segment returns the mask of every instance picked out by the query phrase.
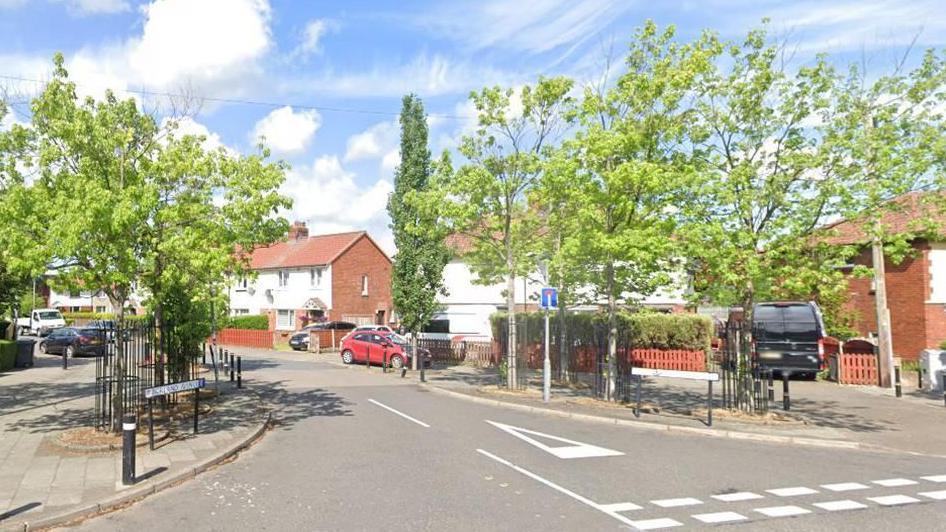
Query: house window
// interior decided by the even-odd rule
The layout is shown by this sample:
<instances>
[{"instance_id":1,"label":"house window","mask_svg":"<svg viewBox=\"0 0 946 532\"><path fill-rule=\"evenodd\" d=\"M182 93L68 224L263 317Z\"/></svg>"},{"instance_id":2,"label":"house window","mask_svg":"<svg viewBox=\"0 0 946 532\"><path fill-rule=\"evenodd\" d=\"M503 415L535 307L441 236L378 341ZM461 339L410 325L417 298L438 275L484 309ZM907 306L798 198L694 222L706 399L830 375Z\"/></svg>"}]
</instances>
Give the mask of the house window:
<instances>
[{"instance_id":1,"label":"house window","mask_svg":"<svg viewBox=\"0 0 946 532\"><path fill-rule=\"evenodd\" d=\"M278 271L278 287L287 287L289 278L289 272L284 270Z\"/></svg>"},{"instance_id":2,"label":"house window","mask_svg":"<svg viewBox=\"0 0 946 532\"><path fill-rule=\"evenodd\" d=\"M368 296L368 276L363 274L362 279L362 296Z\"/></svg>"},{"instance_id":3,"label":"house window","mask_svg":"<svg viewBox=\"0 0 946 532\"><path fill-rule=\"evenodd\" d=\"M277 329L288 330L293 330L295 325L294 314L294 310L281 309L277 311L277 321L276 325Z\"/></svg>"},{"instance_id":4,"label":"house window","mask_svg":"<svg viewBox=\"0 0 946 532\"><path fill-rule=\"evenodd\" d=\"M106 311L106 307L101 305L95 307L95 312L98 313L105 313Z\"/></svg>"},{"instance_id":5,"label":"house window","mask_svg":"<svg viewBox=\"0 0 946 532\"><path fill-rule=\"evenodd\" d=\"M322 278L322 268L314 268L310 270L310 285L313 287L320 287Z\"/></svg>"},{"instance_id":6,"label":"house window","mask_svg":"<svg viewBox=\"0 0 946 532\"><path fill-rule=\"evenodd\" d=\"M80 296L80 291L76 290L70 290L69 293L69 297L72 298L79 298Z\"/></svg>"},{"instance_id":7,"label":"house window","mask_svg":"<svg viewBox=\"0 0 946 532\"><path fill-rule=\"evenodd\" d=\"M238 279L236 286L236 291L245 291L247 290L248 282L246 277L242 277Z\"/></svg>"},{"instance_id":8,"label":"house window","mask_svg":"<svg viewBox=\"0 0 946 532\"><path fill-rule=\"evenodd\" d=\"M240 315L248 315L249 313L249 309L243 308L233 308L235 309L231 309L231 315L237 316Z\"/></svg>"}]
</instances>

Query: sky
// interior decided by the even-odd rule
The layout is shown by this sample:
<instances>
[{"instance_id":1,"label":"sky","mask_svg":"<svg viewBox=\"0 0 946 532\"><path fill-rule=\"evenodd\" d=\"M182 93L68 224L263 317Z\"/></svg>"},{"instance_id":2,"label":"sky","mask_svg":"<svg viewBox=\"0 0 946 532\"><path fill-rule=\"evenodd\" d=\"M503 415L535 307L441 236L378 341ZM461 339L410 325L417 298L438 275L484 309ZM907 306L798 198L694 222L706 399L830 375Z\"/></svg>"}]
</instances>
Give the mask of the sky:
<instances>
[{"instance_id":1,"label":"sky","mask_svg":"<svg viewBox=\"0 0 946 532\"><path fill-rule=\"evenodd\" d=\"M475 124L475 113L467 98L471 90L494 85L518 87L545 75L568 75L580 84L598 78L607 56L620 57L635 29L650 19L662 25L675 24L680 40L692 39L707 28L728 39L739 39L768 17L772 34L793 43L798 63L810 62L816 53L826 53L838 64L864 60L880 69L888 68L912 41L920 48L946 46L946 0L664 0L656 3L639 0L453 0L446 2L358 0L337 1L239 0L0 0L0 88L24 96L0 126L28 121L28 99L50 75L52 54L63 52L69 73L80 93L100 97L106 88L163 112L168 98L148 96L155 93L186 94L201 103L182 124L183 131L206 135L208 144L244 153L254 152L262 135L275 157L291 164L283 191L295 201L287 219L305 221L313 234L365 229L390 253L395 253L385 207L398 161L398 114L402 95L413 92L423 98L429 117L430 147L434 155L453 147Z\"/></svg>"}]
</instances>

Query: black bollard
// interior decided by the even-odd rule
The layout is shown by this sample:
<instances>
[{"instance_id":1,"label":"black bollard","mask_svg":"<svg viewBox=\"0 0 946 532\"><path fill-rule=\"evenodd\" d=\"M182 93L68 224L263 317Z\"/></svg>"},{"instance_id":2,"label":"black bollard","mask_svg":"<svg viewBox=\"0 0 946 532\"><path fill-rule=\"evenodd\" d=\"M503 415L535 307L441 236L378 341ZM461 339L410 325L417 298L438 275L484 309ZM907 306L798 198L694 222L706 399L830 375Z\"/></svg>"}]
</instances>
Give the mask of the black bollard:
<instances>
[{"instance_id":1,"label":"black bollard","mask_svg":"<svg viewBox=\"0 0 946 532\"><path fill-rule=\"evenodd\" d=\"M894 369L895 390L896 398L902 398L901 374L901 370L900 366L895 366Z\"/></svg>"},{"instance_id":2,"label":"black bollard","mask_svg":"<svg viewBox=\"0 0 946 532\"><path fill-rule=\"evenodd\" d=\"M238 356L236 360L237 364L237 388L242 388L242 357Z\"/></svg>"},{"instance_id":3,"label":"black bollard","mask_svg":"<svg viewBox=\"0 0 946 532\"><path fill-rule=\"evenodd\" d=\"M122 464L122 481L123 485L131 485L135 483L135 445L136 423L134 414L124 414L122 427L123 431Z\"/></svg>"},{"instance_id":4,"label":"black bollard","mask_svg":"<svg viewBox=\"0 0 946 532\"><path fill-rule=\"evenodd\" d=\"M768 376L767 380L768 388L768 402L774 403L775 399L774 386L774 373L770 370L768 370Z\"/></svg>"},{"instance_id":5,"label":"black bollard","mask_svg":"<svg viewBox=\"0 0 946 532\"><path fill-rule=\"evenodd\" d=\"M206 366L206 353L207 347L205 342L203 345L202 343L202 364Z\"/></svg>"},{"instance_id":6,"label":"black bollard","mask_svg":"<svg viewBox=\"0 0 946 532\"><path fill-rule=\"evenodd\" d=\"M383 373L387 373L388 367L388 355L386 347L383 352L383 364L382 369Z\"/></svg>"},{"instance_id":7,"label":"black bollard","mask_svg":"<svg viewBox=\"0 0 946 532\"><path fill-rule=\"evenodd\" d=\"M784 371L782 375L783 383L783 408L786 412L790 410L790 405L789 382L789 373Z\"/></svg>"},{"instance_id":8,"label":"black bollard","mask_svg":"<svg viewBox=\"0 0 946 532\"><path fill-rule=\"evenodd\" d=\"M918 389L922 389L923 385L923 371L922 367L918 367L917 369L918 381Z\"/></svg>"},{"instance_id":9,"label":"black bollard","mask_svg":"<svg viewBox=\"0 0 946 532\"><path fill-rule=\"evenodd\" d=\"M230 381L231 383L235 381L235 354L231 353L230 352L229 367Z\"/></svg>"}]
</instances>

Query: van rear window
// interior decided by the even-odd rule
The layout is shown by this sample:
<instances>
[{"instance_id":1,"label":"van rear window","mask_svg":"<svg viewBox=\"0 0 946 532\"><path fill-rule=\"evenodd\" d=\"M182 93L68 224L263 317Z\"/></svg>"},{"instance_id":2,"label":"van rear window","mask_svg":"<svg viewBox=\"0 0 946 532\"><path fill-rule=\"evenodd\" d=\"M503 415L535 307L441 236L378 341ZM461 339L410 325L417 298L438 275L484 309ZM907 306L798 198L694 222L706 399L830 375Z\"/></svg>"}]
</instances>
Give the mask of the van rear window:
<instances>
[{"instance_id":1,"label":"van rear window","mask_svg":"<svg viewBox=\"0 0 946 532\"><path fill-rule=\"evenodd\" d=\"M813 309L807 305L790 305L782 308L784 315L784 320L787 322L794 322L798 321L805 322L815 322L815 317Z\"/></svg>"}]
</instances>

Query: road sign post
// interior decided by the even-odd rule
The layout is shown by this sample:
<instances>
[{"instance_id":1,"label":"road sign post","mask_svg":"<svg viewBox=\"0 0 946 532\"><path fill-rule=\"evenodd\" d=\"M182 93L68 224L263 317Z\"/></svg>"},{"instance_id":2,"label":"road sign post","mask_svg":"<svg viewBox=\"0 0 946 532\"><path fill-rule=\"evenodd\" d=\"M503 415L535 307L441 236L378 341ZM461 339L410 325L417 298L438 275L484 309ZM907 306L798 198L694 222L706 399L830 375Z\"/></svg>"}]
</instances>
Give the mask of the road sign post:
<instances>
[{"instance_id":1,"label":"road sign post","mask_svg":"<svg viewBox=\"0 0 946 532\"><path fill-rule=\"evenodd\" d=\"M551 367L550 360L550 335L549 310L557 308L557 290L554 288L543 288L541 292L541 305L545 311L545 322L543 374L543 401L547 403L550 401Z\"/></svg>"}]
</instances>

